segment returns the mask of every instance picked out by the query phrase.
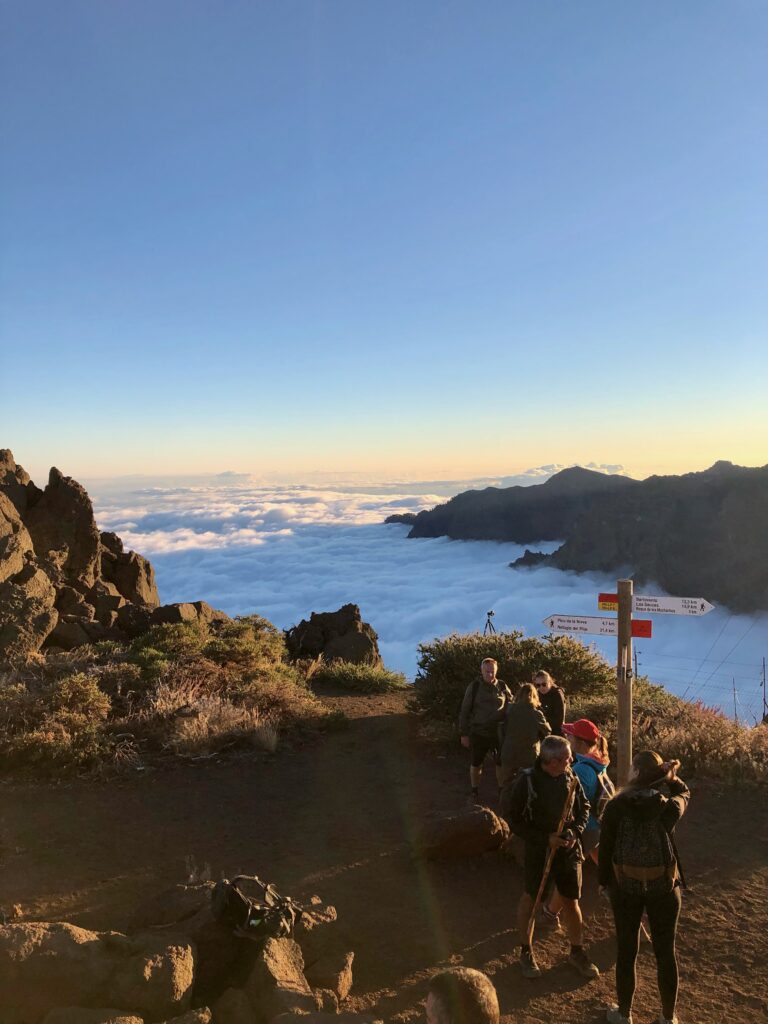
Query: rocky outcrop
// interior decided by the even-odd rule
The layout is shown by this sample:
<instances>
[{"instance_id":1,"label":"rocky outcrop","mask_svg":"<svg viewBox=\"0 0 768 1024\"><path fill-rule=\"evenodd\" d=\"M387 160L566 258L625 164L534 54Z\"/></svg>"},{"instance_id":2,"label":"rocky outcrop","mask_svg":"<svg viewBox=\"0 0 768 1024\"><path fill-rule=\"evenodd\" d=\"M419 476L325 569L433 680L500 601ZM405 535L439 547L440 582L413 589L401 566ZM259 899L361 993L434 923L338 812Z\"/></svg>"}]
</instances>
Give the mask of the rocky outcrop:
<instances>
[{"instance_id":1,"label":"rocky outcrop","mask_svg":"<svg viewBox=\"0 0 768 1024\"><path fill-rule=\"evenodd\" d=\"M327 661L340 660L348 662L380 665L382 661L378 647L378 637L371 625L363 621L359 607L353 604L346 604L335 612L312 613L309 620L304 620L286 632L286 642L289 653L293 658L316 658L320 656Z\"/></svg>"},{"instance_id":2,"label":"rocky outcrop","mask_svg":"<svg viewBox=\"0 0 768 1024\"><path fill-rule=\"evenodd\" d=\"M64 923L34 923L9 924L0 928L0 988L3 1010L26 1024L38 1024L52 1011L65 1008L109 1006L152 1022L167 1020L187 1010L192 992L195 962L194 952L191 944L150 936L130 937L114 932L96 933Z\"/></svg>"},{"instance_id":3,"label":"rocky outcrop","mask_svg":"<svg viewBox=\"0 0 768 1024\"><path fill-rule=\"evenodd\" d=\"M417 516L408 537L447 536L456 539L489 539L527 544L537 540L562 540L562 546L549 556L526 553L514 568L546 564L565 570L632 574L637 584L654 583L670 594L704 597L740 613L768 609L768 466L748 469L720 461L706 471L676 476L653 476L641 481L574 468L560 472L541 485L465 492Z\"/></svg>"},{"instance_id":4,"label":"rocky outcrop","mask_svg":"<svg viewBox=\"0 0 768 1024\"><path fill-rule=\"evenodd\" d=\"M415 852L429 859L438 858L456 858L472 857L500 849L509 837L509 828L506 822L488 808L477 807L452 816L438 818L425 823L415 845Z\"/></svg>"},{"instance_id":5,"label":"rocky outcrop","mask_svg":"<svg viewBox=\"0 0 768 1024\"><path fill-rule=\"evenodd\" d=\"M43 647L67 650L104 639L130 640L158 623L200 622L207 625L227 620L227 616L202 602L161 606L152 564L136 552L126 551L117 534L98 531L89 495L79 483L52 467L47 487L41 492L7 449L0 449L0 662L23 662Z\"/></svg>"}]
</instances>

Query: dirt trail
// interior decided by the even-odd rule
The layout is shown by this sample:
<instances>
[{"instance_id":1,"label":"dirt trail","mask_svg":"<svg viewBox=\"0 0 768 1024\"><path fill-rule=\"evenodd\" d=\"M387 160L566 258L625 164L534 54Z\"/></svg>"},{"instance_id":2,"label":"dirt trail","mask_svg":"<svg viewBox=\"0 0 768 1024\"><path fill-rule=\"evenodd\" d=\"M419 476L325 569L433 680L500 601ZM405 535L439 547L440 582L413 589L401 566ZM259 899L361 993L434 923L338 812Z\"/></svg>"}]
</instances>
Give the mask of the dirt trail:
<instances>
[{"instance_id":1,"label":"dirt trail","mask_svg":"<svg viewBox=\"0 0 768 1024\"><path fill-rule=\"evenodd\" d=\"M438 965L462 963L489 971L498 987L504 1019L527 1024L560 1021L597 1024L613 992L614 947L607 908L597 900L594 873L587 869L585 900L591 954L605 975L586 985L564 965L565 939L551 936L541 944L541 960L552 968L537 982L523 981L516 967L514 909L520 890L519 870L496 854L473 862L424 864L410 858L408 840L426 813L455 810L466 802L466 766L461 756L440 758L418 741L402 695L364 697L327 695L324 699L350 716L350 727L261 761L172 768L105 785L78 781L51 787L5 783L0 788L0 831L4 846L0 885L0 904L20 903L29 917L66 919L85 926L123 929L135 905L155 890L185 879L187 857L214 874L258 873L294 896L316 892L335 904L356 955L353 1007L408 1019L420 1014L426 979ZM680 1017L685 1024L708 1024L721 1021L764 1022L768 1011L764 946L768 920L768 807L761 791L695 786L691 811L681 826L679 842L693 891L685 900L680 946L683 978ZM649 1023L658 1012L652 954L640 955L636 1022ZM495 787L486 779L488 805L495 805Z\"/></svg>"}]
</instances>

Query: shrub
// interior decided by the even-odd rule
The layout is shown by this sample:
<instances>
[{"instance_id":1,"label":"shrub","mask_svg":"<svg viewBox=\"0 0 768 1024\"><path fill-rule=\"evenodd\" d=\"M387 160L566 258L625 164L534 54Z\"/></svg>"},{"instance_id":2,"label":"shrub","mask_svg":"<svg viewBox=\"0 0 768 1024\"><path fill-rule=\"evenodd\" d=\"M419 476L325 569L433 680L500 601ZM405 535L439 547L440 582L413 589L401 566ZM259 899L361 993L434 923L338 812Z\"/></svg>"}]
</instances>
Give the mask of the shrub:
<instances>
[{"instance_id":1,"label":"shrub","mask_svg":"<svg viewBox=\"0 0 768 1024\"><path fill-rule=\"evenodd\" d=\"M498 661L498 676L514 689L518 683L529 681L538 669L548 670L569 695L599 692L615 680L615 671L600 654L568 636L526 637L518 631L487 636L478 633L465 635L454 634L419 646L418 674L415 679L413 709L432 719L447 722L457 719L463 695L469 683L479 676L481 661L488 656Z\"/></svg>"},{"instance_id":2,"label":"shrub","mask_svg":"<svg viewBox=\"0 0 768 1024\"><path fill-rule=\"evenodd\" d=\"M388 670L382 666L337 661L321 664L311 675L313 683L336 686L342 689L365 694L381 694L411 688L403 674Z\"/></svg>"}]
</instances>

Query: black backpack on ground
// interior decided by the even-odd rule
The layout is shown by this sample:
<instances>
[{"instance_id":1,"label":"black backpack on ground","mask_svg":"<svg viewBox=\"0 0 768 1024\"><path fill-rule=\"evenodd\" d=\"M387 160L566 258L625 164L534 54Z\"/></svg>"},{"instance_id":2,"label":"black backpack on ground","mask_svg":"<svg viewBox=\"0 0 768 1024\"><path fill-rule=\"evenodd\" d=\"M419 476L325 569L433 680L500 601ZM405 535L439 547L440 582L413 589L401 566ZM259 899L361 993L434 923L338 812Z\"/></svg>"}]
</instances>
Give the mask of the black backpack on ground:
<instances>
[{"instance_id":1,"label":"black backpack on ground","mask_svg":"<svg viewBox=\"0 0 768 1024\"><path fill-rule=\"evenodd\" d=\"M303 912L303 908L289 897L280 896L271 884L262 882L257 876L238 875L231 881L223 879L217 883L211 893L211 910L215 919L233 930L236 935L257 941L290 936ZM243 882L254 883L260 890L259 897L248 896L242 889Z\"/></svg>"}]
</instances>

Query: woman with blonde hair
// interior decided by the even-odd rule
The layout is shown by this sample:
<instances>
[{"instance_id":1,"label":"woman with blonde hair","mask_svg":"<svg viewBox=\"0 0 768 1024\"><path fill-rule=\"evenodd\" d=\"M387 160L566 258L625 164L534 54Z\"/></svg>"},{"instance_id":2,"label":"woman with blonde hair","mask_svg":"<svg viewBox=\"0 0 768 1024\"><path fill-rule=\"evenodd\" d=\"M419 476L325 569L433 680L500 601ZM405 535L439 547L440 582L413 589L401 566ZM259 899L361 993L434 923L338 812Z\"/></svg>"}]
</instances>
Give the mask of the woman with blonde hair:
<instances>
[{"instance_id":1,"label":"woman with blonde hair","mask_svg":"<svg viewBox=\"0 0 768 1024\"><path fill-rule=\"evenodd\" d=\"M563 735L562 728L565 717L565 709L566 705L564 692L562 688L558 686L550 673L542 669L536 672L533 677L533 682L539 697L542 711L549 725L553 735Z\"/></svg>"},{"instance_id":2,"label":"woman with blonde hair","mask_svg":"<svg viewBox=\"0 0 768 1024\"><path fill-rule=\"evenodd\" d=\"M535 687L531 684L521 684L513 702L508 705L502 729L502 739L500 755L500 781L502 786L516 776L521 769L532 767L538 757L541 740L550 734L551 730L541 710L539 698Z\"/></svg>"}]
</instances>

